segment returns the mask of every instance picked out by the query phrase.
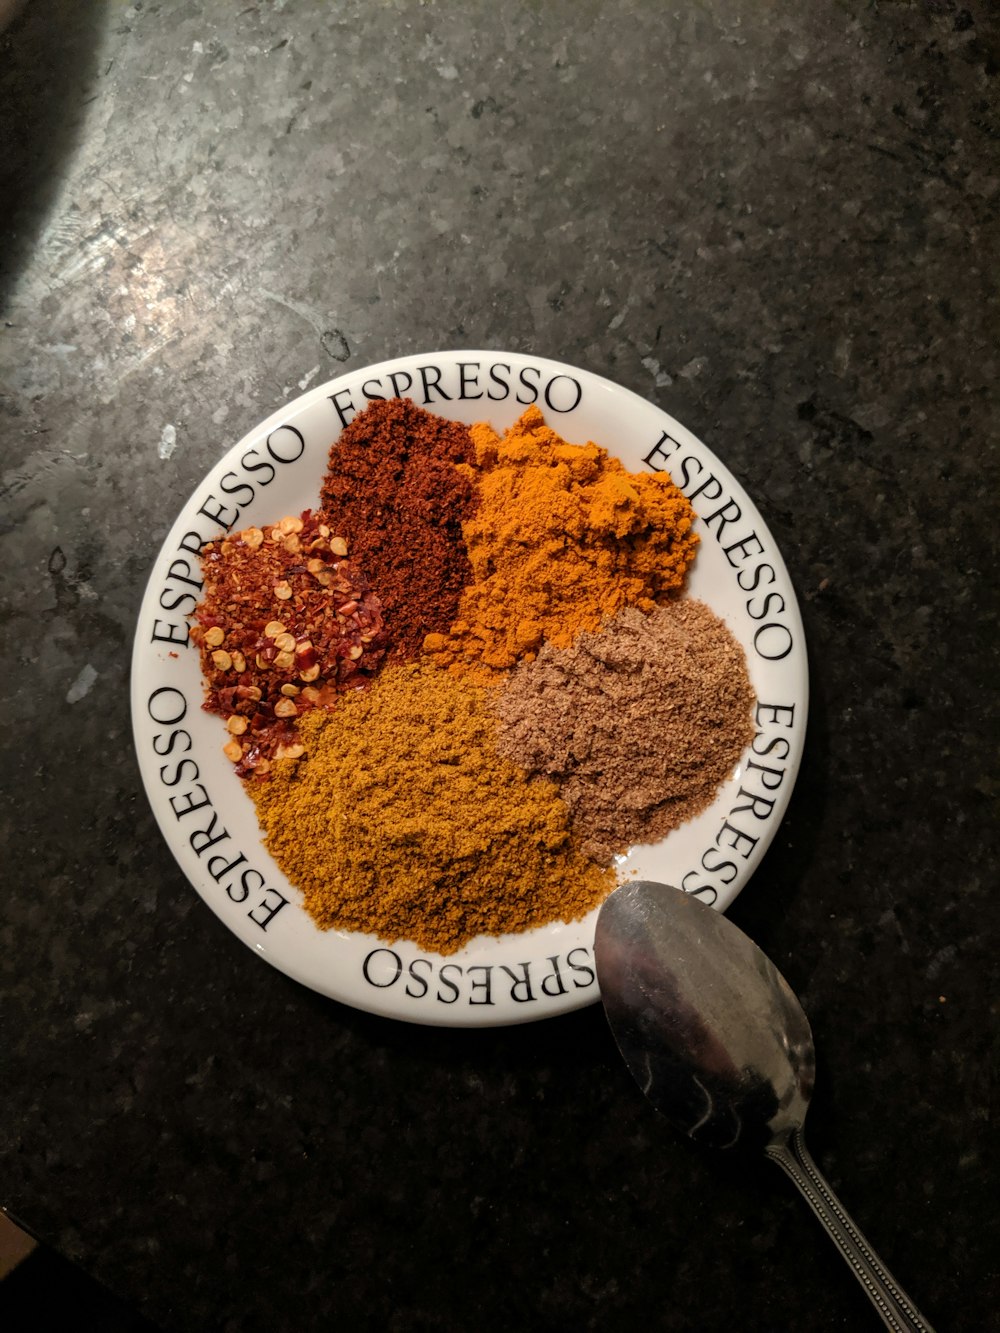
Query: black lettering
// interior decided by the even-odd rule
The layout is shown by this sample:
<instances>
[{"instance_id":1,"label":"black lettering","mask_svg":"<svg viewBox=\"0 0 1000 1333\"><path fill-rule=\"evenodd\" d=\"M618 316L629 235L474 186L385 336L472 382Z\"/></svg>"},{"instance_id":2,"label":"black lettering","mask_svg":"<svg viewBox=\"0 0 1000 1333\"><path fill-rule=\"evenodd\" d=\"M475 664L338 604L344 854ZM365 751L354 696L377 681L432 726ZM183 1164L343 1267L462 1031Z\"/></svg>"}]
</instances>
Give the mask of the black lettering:
<instances>
[{"instance_id":1,"label":"black lettering","mask_svg":"<svg viewBox=\"0 0 1000 1333\"><path fill-rule=\"evenodd\" d=\"M718 897L718 891L714 886L706 884L695 886L689 886L688 881L692 876L696 876L697 872L693 870L686 873L681 882L681 888L687 895L701 899L709 906L714 905Z\"/></svg>"},{"instance_id":2,"label":"black lettering","mask_svg":"<svg viewBox=\"0 0 1000 1333\"><path fill-rule=\"evenodd\" d=\"M705 518L704 522L710 531L713 522L718 519L719 523L717 538L721 543L722 534L724 527L738 521L742 516L741 508L735 500L729 499L721 508Z\"/></svg>"},{"instance_id":3,"label":"black lettering","mask_svg":"<svg viewBox=\"0 0 1000 1333\"><path fill-rule=\"evenodd\" d=\"M384 395L370 391L369 386L374 384L381 388L383 387L381 381L377 379L373 379L365 382L362 386L362 394L368 401L375 400L384 401Z\"/></svg>"},{"instance_id":4,"label":"black lettering","mask_svg":"<svg viewBox=\"0 0 1000 1333\"><path fill-rule=\"evenodd\" d=\"M160 611L177 611L183 601L189 601L189 607L185 607L181 615L188 617L197 606L197 598L193 592L176 592L172 601L167 601L168 588L164 588L160 593Z\"/></svg>"},{"instance_id":5,"label":"black lettering","mask_svg":"<svg viewBox=\"0 0 1000 1333\"><path fill-rule=\"evenodd\" d=\"M558 955L548 956L548 960L552 965L553 971L542 978L540 985L543 993L551 997L566 994L567 988L561 974ZM555 989L550 989L549 982L555 982Z\"/></svg>"},{"instance_id":6,"label":"black lettering","mask_svg":"<svg viewBox=\"0 0 1000 1333\"><path fill-rule=\"evenodd\" d=\"M287 424L278 427L267 436L266 445L267 452L274 461L281 464L289 464L297 461L305 451L305 442L303 434L296 428ZM294 449L295 452L286 457L278 449L277 443L272 443L283 431L294 437L295 444L285 444L285 449Z\"/></svg>"},{"instance_id":7,"label":"black lettering","mask_svg":"<svg viewBox=\"0 0 1000 1333\"><path fill-rule=\"evenodd\" d=\"M182 614L187 615L192 613L198 605L198 597L194 593L180 591L176 592L172 600L167 600L168 589L164 588L161 592L158 600L161 608L166 611L173 611L180 608L182 602L189 600L193 603L190 608L185 608Z\"/></svg>"},{"instance_id":8,"label":"black lettering","mask_svg":"<svg viewBox=\"0 0 1000 1333\"><path fill-rule=\"evenodd\" d=\"M395 397L402 397L413 386L413 378L407 371L398 371L396 372L390 372L388 377L393 387L393 392ZM397 380L405 380L405 384L401 387L397 384Z\"/></svg>"},{"instance_id":9,"label":"black lettering","mask_svg":"<svg viewBox=\"0 0 1000 1333\"><path fill-rule=\"evenodd\" d=\"M750 556L763 553L763 546L756 532L752 531L748 536L722 549L731 567L735 568ZM750 542L757 542L757 549L753 551L748 549ZM732 558L733 552L740 552L739 561Z\"/></svg>"},{"instance_id":10,"label":"black lettering","mask_svg":"<svg viewBox=\"0 0 1000 1333\"><path fill-rule=\"evenodd\" d=\"M732 840L725 844L735 851L745 859L749 857L760 839L746 834L731 824L726 820L715 841L721 846L724 835L728 833ZM742 850L742 844L746 844L746 851Z\"/></svg>"},{"instance_id":11,"label":"black lettering","mask_svg":"<svg viewBox=\"0 0 1000 1333\"><path fill-rule=\"evenodd\" d=\"M371 985L378 988L387 988L393 985L398 979L402 971L402 962L399 956L393 950L382 947L370 951L366 956L363 963L362 971L366 981ZM381 982L374 980L369 969L373 959L379 954L385 954L391 959L395 966L395 973L388 982Z\"/></svg>"},{"instance_id":12,"label":"black lettering","mask_svg":"<svg viewBox=\"0 0 1000 1333\"><path fill-rule=\"evenodd\" d=\"M761 774L760 782L766 791L777 791L782 784L786 770L773 768L759 764L749 759L746 766L748 771L753 770ZM783 743L786 748L786 758L789 747L787 738L777 737L772 740L772 745L779 742ZM759 753L753 745L752 749ZM769 777L775 780L769 782Z\"/></svg>"},{"instance_id":13,"label":"black lettering","mask_svg":"<svg viewBox=\"0 0 1000 1333\"><path fill-rule=\"evenodd\" d=\"M220 826L220 832L215 832L218 816L213 812L209 825L206 829L195 830L189 837L189 844L199 857L207 850L224 840L228 839L230 835L226 829Z\"/></svg>"},{"instance_id":14,"label":"black lettering","mask_svg":"<svg viewBox=\"0 0 1000 1333\"><path fill-rule=\"evenodd\" d=\"M266 478L255 479L255 485L263 489L273 481L276 475L276 469L272 463L260 457L256 449L250 449L241 458L241 465L246 472L255 473L266 470L268 474ZM251 459L259 460L251 463Z\"/></svg>"},{"instance_id":15,"label":"black lettering","mask_svg":"<svg viewBox=\"0 0 1000 1333\"><path fill-rule=\"evenodd\" d=\"M758 629L754 634L753 645L757 654L767 661L775 661L782 660L791 652L793 645L793 640L790 630L784 625L778 622L770 622ZM762 646L765 634L768 651Z\"/></svg>"},{"instance_id":16,"label":"black lettering","mask_svg":"<svg viewBox=\"0 0 1000 1333\"><path fill-rule=\"evenodd\" d=\"M193 531L188 531L182 538L179 544L178 549L186 551L196 556L200 556L204 542L200 534Z\"/></svg>"},{"instance_id":17,"label":"black lettering","mask_svg":"<svg viewBox=\"0 0 1000 1333\"><path fill-rule=\"evenodd\" d=\"M470 989L469 1004L491 1005L494 1003L491 996L492 965L475 965L468 968L466 973L470 980ZM478 980L471 978L474 971L484 974L482 978ZM475 992L478 990L482 990L484 998L477 998Z\"/></svg>"},{"instance_id":18,"label":"black lettering","mask_svg":"<svg viewBox=\"0 0 1000 1333\"><path fill-rule=\"evenodd\" d=\"M277 890L273 888L267 888L264 896L255 909L247 913L248 917L265 932L274 918L288 903L288 899ZM273 906L267 900L268 893L276 896L278 900ZM263 919L254 914L263 910L264 914Z\"/></svg>"},{"instance_id":19,"label":"black lettering","mask_svg":"<svg viewBox=\"0 0 1000 1333\"><path fill-rule=\"evenodd\" d=\"M238 508L243 508L250 504L254 497L254 489L248 482L240 480L236 472L226 472L219 483L219 487L222 492L233 498Z\"/></svg>"},{"instance_id":20,"label":"black lettering","mask_svg":"<svg viewBox=\"0 0 1000 1333\"><path fill-rule=\"evenodd\" d=\"M152 693L147 703L147 710L151 719L161 725L170 726L177 724L186 716L187 708L187 701L182 692L174 687L164 687L159 688ZM170 711L173 715L173 710L178 708L178 703L162 697L166 695L174 695L179 702L179 710L176 715L160 716L160 712Z\"/></svg>"},{"instance_id":21,"label":"black lettering","mask_svg":"<svg viewBox=\"0 0 1000 1333\"><path fill-rule=\"evenodd\" d=\"M723 495L723 488L721 482L710 472L705 480L688 494L688 499L693 500L703 494L707 500L717 500ZM710 491L710 486L715 488Z\"/></svg>"},{"instance_id":22,"label":"black lettering","mask_svg":"<svg viewBox=\"0 0 1000 1333\"><path fill-rule=\"evenodd\" d=\"M736 795L747 798L747 804L733 807L729 813L733 815L747 811L751 812L755 818L762 821L766 820L774 809L775 801L762 795L755 795L741 786Z\"/></svg>"},{"instance_id":23,"label":"black lettering","mask_svg":"<svg viewBox=\"0 0 1000 1333\"><path fill-rule=\"evenodd\" d=\"M519 964L522 975L518 976L514 970L504 965L500 965L501 970L507 973L513 983L510 993L512 999L517 1002L526 1002L536 1000L531 988L529 975L530 965L529 961Z\"/></svg>"},{"instance_id":24,"label":"black lettering","mask_svg":"<svg viewBox=\"0 0 1000 1333\"><path fill-rule=\"evenodd\" d=\"M198 590L202 589L204 583L200 578L192 577L194 572L189 561L185 558L179 557L173 560L167 571L167 579L186 584Z\"/></svg>"},{"instance_id":25,"label":"black lettering","mask_svg":"<svg viewBox=\"0 0 1000 1333\"><path fill-rule=\"evenodd\" d=\"M718 875L723 884L733 883L739 872L739 866L731 860L723 858L717 859L722 855L718 848L709 848L703 853L700 866L710 874Z\"/></svg>"},{"instance_id":26,"label":"black lettering","mask_svg":"<svg viewBox=\"0 0 1000 1333\"><path fill-rule=\"evenodd\" d=\"M192 759L183 759L174 767L174 775L170 780L165 776L170 766L161 766L159 770L159 776L162 784L168 787L175 787L185 780L184 771L189 765L192 770L189 780L195 782L200 776L200 771L196 762Z\"/></svg>"},{"instance_id":27,"label":"black lettering","mask_svg":"<svg viewBox=\"0 0 1000 1333\"><path fill-rule=\"evenodd\" d=\"M263 889L265 883L264 876L258 871L251 867L241 872L239 885L231 884L226 886L227 896L235 903L244 903L251 892L257 892ZM251 887L250 880L252 876L258 881Z\"/></svg>"},{"instance_id":28,"label":"black lettering","mask_svg":"<svg viewBox=\"0 0 1000 1333\"><path fill-rule=\"evenodd\" d=\"M349 390L343 389L329 396L331 401L339 416L342 428L346 428L350 420L357 410L354 404ZM346 405L341 405L339 399L346 396L347 401Z\"/></svg>"},{"instance_id":29,"label":"black lettering","mask_svg":"<svg viewBox=\"0 0 1000 1333\"><path fill-rule=\"evenodd\" d=\"M667 470L665 466L661 467L654 459L667 459L668 455L673 453L679 446L679 442L674 439L664 430L650 452L643 458L643 462L652 470L658 472Z\"/></svg>"},{"instance_id":30,"label":"black lettering","mask_svg":"<svg viewBox=\"0 0 1000 1333\"><path fill-rule=\"evenodd\" d=\"M217 500L214 494L210 493L197 512L204 515L214 523L218 523L227 531L232 528L239 515L239 510L233 511L233 518L226 518L229 512L223 504Z\"/></svg>"},{"instance_id":31,"label":"black lettering","mask_svg":"<svg viewBox=\"0 0 1000 1333\"><path fill-rule=\"evenodd\" d=\"M202 800L194 800L195 793L193 788L182 795L168 798L168 802L175 813L175 817L179 820L187 814L205 808L211 804L207 791L201 783L196 783L202 794ZM188 803L179 810L176 802L184 800Z\"/></svg>"},{"instance_id":32,"label":"black lettering","mask_svg":"<svg viewBox=\"0 0 1000 1333\"><path fill-rule=\"evenodd\" d=\"M592 984L595 980L595 974L592 968L586 964L575 962L573 955L582 953L585 957L589 956L587 950L580 945L567 953L566 962L572 971L585 974L586 979L581 981L574 977L572 982L576 988L584 988Z\"/></svg>"},{"instance_id":33,"label":"black lettering","mask_svg":"<svg viewBox=\"0 0 1000 1333\"><path fill-rule=\"evenodd\" d=\"M762 607L756 614L753 609L754 602L753 598L747 603L746 608L749 618L760 621L770 614L780 614L785 610L786 604L783 596L779 593L769 593L764 597ZM778 603L776 610L772 613L771 608L772 601Z\"/></svg>"},{"instance_id":34,"label":"black lettering","mask_svg":"<svg viewBox=\"0 0 1000 1333\"><path fill-rule=\"evenodd\" d=\"M222 879L233 871L242 863L246 861L245 855L241 851L233 861L227 861L225 856L221 855L214 856L207 861L206 866L207 871L216 883L220 883Z\"/></svg>"},{"instance_id":35,"label":"black lettering","mask_svg":"<svg viewBox=\"0 0 1000 1333\"><path fill-rule=\"evenodd\" d=\"M759 728L766 723L783 726L790 729L794 723L794 705L787 706L766 704L758 701L755 712L755 723ZM766 718L762 717L762 712L766 708L772 715ZM780 714L787 714L787 721L782 721Z\"/></svg>"},{"instance_id":36,"label":"black lettering","mask_svg":"<svg viewBox=\"0 0 1000 1333\"><path fill-rule=\"evenodd\" d=\"M762 756L770 754L778 746L784 747L782 752L775 755L775 759L784 760L789 757L791 747L787 738L781 737L773 737L762 749L756 742L763 738L759 732L751 744L751 751Z\"/></svg>"},{"instance_id":37,"label":"black lettering","mask_svg":"<svg viewBox=\"0 0 1000 1333\"><path fill-rule=\"evenodd\" d=\"M433 972L433 965L430 959L419 957L410 962L407 970L410 977L421 988L416 991L412 990L408 981L404 993L413 998L421 998L427 994L429 987L427 977ZM419 964L426 966L427 975L420 975L416 969Z\"/></svg>"},{"instance_id":38,"label":"black lettering","mask_svg":"<svg viewBox=\"0 0 1000 1333\"><path fill-rule=\"evenodd\" d=\"M519 374L519 381L523 387L531 393L531 397L523 398L519 392L516 396L516 401L524 405L529 405L535 403L538 397L538 381L540 381L540 372L537 367L527 366L522 368ZM536 378L536 384L530 384L526 377L530 371Z\"/></svg>"},{"instance_id":39,"label":"black lettering","mask_svg":"<svg viewBox=\"0 0 1000 1333\"><path fill-rule=\"evenodd\" d=\"M489 374L491 379L503 392L496 394L487 389L487 397L494 401L504 401L510 394L510 384L496 373L499 368L510 374L511 368L509 364L501 363L494 363L490 368Z\"/></svg>"},{"instance_id":40,"label":"black lettering","mask_svg":"<svg viewBox=\"0 0 1000 1333\"><path fill-rule=\"evenodd\" d=\"M480 362L470 363L458 362L459 380L459 391L458 398L463 399L480 399L484 397L482 389L477 393L466 392L471 387L479 388L478 379L478 373L480 369ZM473 375L467 377L466 371L475 371Z\"/></svg>"},{"instance_id":41,"label":"black lettering","mask_svg":"<svg viewBox=\"0 0 1000 1333\"><path fill-rule=\"evenodd\" d=\"M190 752L193 742L190 733L185 729L175 729L164 739L164 748L160 748L159 743L163 737L163 733L158 733L153 737L152 746L154 753L162 757L170 756L179 737L186 737L187 744L184 752Z\"/></svg>"},{"instance_id":42,"label":"black lettering","mask_svg":"<svg viewBox=\"0 0 1000 1333\"><path fill-rule=\"evenodd\" d=\"M452 1004L456 1002L460 995L459 986L444 974L450 971L457 972L461 977L463 970L458 964L445 964L440 968L438 976L440 983L447 987L452 993L450 999L443 995L439 989L436 997L441 1003Z\"/></svg>"},{"instance_id":43,"label":"black lettering","mask_svg":"<svg viewBox=\"0 0 1000 1333\"><path fill-rule=\"evenodd\" d=\"M737 583L744 592L754 592L759 586L766 571L770 576L767 583L772 584L776 581L776 572L770 564L764 563L754 567L752 574L752 581L748 583L744 582L742 569L737 577Z\"/></svg>"},{"instance_id":44,"label":"black lettering","mask_svg":"<svg viewBox=\"0 0 1000 1333\"><path fill-rule=\"evenodd\" d=\"M180 624L170 621L164 621L157 618L153 623L153 629L151 635L151 642L160 642L169 643L178 646L187 647L188 641L188 628L186 624Z\"/></svg>"},{"instance_id":45,"label":"black lettering","mask_svg":"<svg viewBox=\"0 0 1000 1333\"><path fill-rule=\"evenodd\" d=\"M431 390L436 389L442 400L450 401L452 397L440 387L442 371L440 367L431 365L432 366L422 366L418 368L422 380L424 392L423 402L425 406L431 402Z\"/></svg>"},{"instance_id":46,"label":"black lettering","mask_svg":"<svg viewBox=\"0 0 1000 1333\"><path fill-rule=\"evenodd\" d=\"M695 465L698 474L705 470L702 464L698 459L691 455L687 455L681 460L680 465L681 480L679 488L683 491L691 484L692 478L688 465Z\"/></svg>"},{"instance_id":47,"label":"black lettering","mask_svg":"<svg viewBox=\"0 0 1000 1333\"><path fill-rule=\"evenodd\" d=\"M574 378L567 375L557 375L552 378L546 386L544 394L545 401L550 410L561 413L566 413L575 409L579 404L582 398L582 385ZM575 392L573 396L573 401L566 406L560 408L553 400L552 389L560 380L564 380L574 388Z\"/></svg>"}]
</instances>

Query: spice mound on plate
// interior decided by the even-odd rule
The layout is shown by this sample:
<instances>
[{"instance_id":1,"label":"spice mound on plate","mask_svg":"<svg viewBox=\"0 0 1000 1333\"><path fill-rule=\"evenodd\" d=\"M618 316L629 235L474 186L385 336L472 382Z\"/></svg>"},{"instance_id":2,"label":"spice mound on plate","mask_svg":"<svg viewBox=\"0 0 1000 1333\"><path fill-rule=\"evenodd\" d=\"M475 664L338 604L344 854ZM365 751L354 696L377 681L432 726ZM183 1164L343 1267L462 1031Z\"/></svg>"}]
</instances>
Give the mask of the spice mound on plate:
<instances>
[{"instance_id":1,"label":"spice mound on plate","mask_svg":"<svg viewBox=\"0 0 1000 1333\"><path fill-rule=\"evenodd\" d=\"M522 660L531 660L545 641L566 648L581 631L596 631L605 620L626 605L647 611L681 587L697 548L692 505L663 473L631 473L597 444L570 445L546 425L538 407L530 406L501 438L485 423L472 427L476 463L469 471L476 479L481 503L462 528L473 575L447 633L430 634L423 645L433 660L457 673L484 680Z\"/></svg>"},{"instance_id":2,"label":"spice mound on plate","mask_svg":"<svg viewBox=\"0 0 1000 1333\"><path fill-rule=\"evenodd\" d=\"M304 757L274 762L270 781L250 786L269 852L304 895L306 908L319 927L372 932L388 940L408 938L424 949L450 954L479 934L495 935L585 915L614 888L614 874L582 856L573 842L567 809L552 782L530 778L497 751L494 715L485 690L425 664L387 668L366 693L345 698L332 713L312 712L300 720Z\"/></svg>"},{"instance_id":3,"label":"spice mound on plate","mask_svg":"<svg viewBox=\"0 0 1000 1333\"><path fill-rule=\"evenodd\" d=\"M742 648L722 620L699 600L677 600L644 615L631 607L619 612L599 634L583 633L569 649L543 648L535 662L518 667L496 699L501 753L530 772L556 781L584 851L602 861L636 843L653 843L706 808L754 735L751 712L754 697Z\"/></svg>"},{"instance_id":4,"label":"spice mound on plate","mask_svg":"<svg viewBox=\"0 0 1000 1333\"><path fill-rule=\"evenodd\" d=\"M387 644L381 605L356 561L347 558L348 543L316 514L305 510L301 516L286 516L274 525L250 528L206 544L201 555L204 592L190 636L199 645L206 686L206 708L225 718L230 738L224 749L240 775L267 773L273 756L301 752L294 725L299 716L313 707L328 707L342 693L365 687L383 660Z\"/></svg>"},{"instance_id":5,"label":"spice mound on plate","mask_svg":"<svg viewBox=\"0 0 1000 1333\"><path fill-rule=\"evenodd\" d=\"M454 465L471 461L473 453L469 428L421 409L408 399L376 400L353 419L330 450L330 463L322 488L322 506L331 525L348 540L352 551L378 590L392 644L391 661L411 660L418 655L426 634L447 629L456 614L460 594L472 576L462 537L462 523L473 514L477 501L473 479Z\"/></svg>"}]
</instances>

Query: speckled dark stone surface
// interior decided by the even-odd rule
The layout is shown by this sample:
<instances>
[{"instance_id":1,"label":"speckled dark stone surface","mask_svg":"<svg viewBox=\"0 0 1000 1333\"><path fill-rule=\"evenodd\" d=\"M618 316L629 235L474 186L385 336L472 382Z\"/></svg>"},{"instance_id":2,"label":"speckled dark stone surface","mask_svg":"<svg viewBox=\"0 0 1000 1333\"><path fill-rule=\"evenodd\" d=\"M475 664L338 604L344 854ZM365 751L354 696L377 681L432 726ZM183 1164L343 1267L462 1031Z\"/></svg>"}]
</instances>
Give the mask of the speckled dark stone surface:
<instances>
[{"instance_id":1,"label":"speckled dark stone surface","mask_svg":"<svg viewBox=\"0 0 1000 1333\"><path fill-rule=\"evenodd\" d=\"M151 818L131 751L127 693L130 638L146 575L175 512L218 454L309 380L406 352L460 345L530 350L602 372L660 403L701 436L747 486L783 548L806 618L814 699L805 765L783 830L732 915L776 959L810 1013L821 1063L809 1134L815 1154L884 1257L939 1329L981 1331L995 1318L997 1177L989 1158L990 1070L996 1071L996 510L1000 27L987 3L525 3L44 3L34 0L0 41L2 264L3 669L2 1204L166 1329L856 1329L874 1322L841 1261L777 1170L702 1153L675 1139L633 1087L596 1008L529 1028L458 1033L397 1026L323 1001L267 967L228 934L182 879Z\"/></svg>"}]
</instances>

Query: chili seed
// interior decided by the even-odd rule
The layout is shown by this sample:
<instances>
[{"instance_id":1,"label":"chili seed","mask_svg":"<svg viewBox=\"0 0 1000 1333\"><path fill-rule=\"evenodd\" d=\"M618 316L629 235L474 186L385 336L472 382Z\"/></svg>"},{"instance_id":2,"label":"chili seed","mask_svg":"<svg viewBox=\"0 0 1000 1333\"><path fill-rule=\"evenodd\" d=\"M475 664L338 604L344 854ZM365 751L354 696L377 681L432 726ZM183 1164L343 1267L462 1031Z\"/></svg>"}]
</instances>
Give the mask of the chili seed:
<instances>
[{"instance_id":1,"label":"chili seed","mask_svg":"<svg viewBox=\"0 0 1000 1333\"><path fill-rule=\"evenodd\" d=\"M318 679L320 672L320 665L317 663L310 667L299 671L299 678L304 682L310 683Z\"/></svg>"},{"instance_id":2,"label":"chili seed","mask_svg":"<svg viewBox=\"0 0 1000 1333\"><path fill-rule=\"evenodd\" d=\"M214 664L219 670L226 671L231 670L233 662L229 652L219 649L212 653L212 660Z\"/></svg>"},{"instance_id":3,"label":"chili seed","mask_svg":"<svg viewBox=\"0 0 1000 1333\"><path fill-rule=\"evenodd\" d=\"M350 660L355 661L359 659L363 654L364 650L363 646L359 644L355 644L350 648L348 656Z\"/></svg>"},{"instance_id":4,"label":"chili seed","mask_svg":"<svg viewBox=\"0 0 1000 1333\"><path fill-rule=\"evenodd\" d=\"M275 759L298 759L305 751L305 747L300 743L295 743L287 746L283 745L279 745L275 753Z\"/></svg>"},{"instance_id":5,"label":"chili seed","mask_svg":"<svg viewBox=\"0 0 1000 1333\"><path fill-rule=\"evenodd\" d=\"M283 534L287 535L301 532L303 528L303 523L300 518L292 516L286 516L280 520L278 526Z\"/></svg>"},{"instance_id":6,"label":"chili seed","mask_svg":"<svg viewBox=\"0 0 1000 1333\"><path fill-rule=\"evenodd\" d=\"M296 645L294 636L286 631L278 634L274 639L275 647L285 653L294 651Z\"/></svg>"},{"instance_id":7,"label":"chili seed","mask_svg":"<svg viewBox=\"0 0 1000 1333\"><path fill-rule=\"evenodd\" d=\"M265 636L274 639L279 635L285 633L286 629L285 624L280 621L275 620L268 623L265 627L264 632Z\"/></svg>"},{"instance_id":8,"label":"chili seed","mask_svg":"<svg viewBox=\"0 0 1000 1333\"><path fill-rule=\"evenodd\" d=\"M225 632L220 626L213 626L204 632L204 641L207 646L212 647L218 647L224 642L225 636Z\"/></svg>"},{"instance_id":9,"label":"chili seed","mask_svg":"<svg viewBox=\"0 0 1000 1333\"><path fill-rule=\"evenodd\" d=\"M228 731L234 735L241 735L246 732L248 725L246 718L238 714L233 714L227 720L226 726Z\"/></svg>"},{"instance_id":10,"label":"chili seed","mask_svg":"<svg viewBox=\"0 0 1000 1333\"><path fill-rule=\"evenodd\" d=\"M238 673L242 673L246 671L246 660L243 654L237 650L232 653L232 661L233 669Z\"/></svg>"},{"instance_id":11,"label":"chili seed","mask_svg":"<svg viewBox=\"0 0 1000 1333\"><path fill-rule=\"evenodd\" d=\"M223 753L234 763L239 761L242 757L242 747L239 741L234 739L226 744L223 748Z\"/></svg>"},{"instance_id":12,"label":"chili seed","mask_svg":"<svg viewBox=\"0 0 1000 1333\"><path fill-rule=\"evenodd\" d=\"M293 700L288 698L283 698L274 705L274 713L276 717L285 718L293 717L297 715L297 707Z\"/></svg>"},{"instance_id":13,"label":"chili seed","mask_svg":"<svg viewBox=\"0 0 1000 1333\"><path fill-rule=\"evenodd\" d=\"M289 698L293 698L299 694L299 688L295 685L291 683L286 683L281 686L281 694Z\"/></svg>"},{"instance_id":14,"label":"chili seed","mask_svg":"<svg viewBox=\"0 0 1000 1333\"><path fill-rule=\"evenodd\" d=\"M283 580L274 585L274 595L280 600L289 600L292 596L292 589L287 581Z\"/></svg>"},{"instance_id":15,"label":"chili seed","mask_svg":"<svg viewBox=\"0 0 1000 1333\"><path fill-rule=\"evenodd\" d=\"M243 531L240 535L242 540L251 549L256 549L260 547L264 540L264 534L262 530L255 525Z\"/></svg>"},{"instance_id":16,"label":"chili seed","mask_svg":"<svg viewBox=\"0 0 1000 1333\"><path fill-rule=\"evenodd\" d=\"M338 536L334 536L330 542L330 548L333 553L340 556L346 556L348 552L348 546L345 538Z\"/></svg>"}]
</instances>

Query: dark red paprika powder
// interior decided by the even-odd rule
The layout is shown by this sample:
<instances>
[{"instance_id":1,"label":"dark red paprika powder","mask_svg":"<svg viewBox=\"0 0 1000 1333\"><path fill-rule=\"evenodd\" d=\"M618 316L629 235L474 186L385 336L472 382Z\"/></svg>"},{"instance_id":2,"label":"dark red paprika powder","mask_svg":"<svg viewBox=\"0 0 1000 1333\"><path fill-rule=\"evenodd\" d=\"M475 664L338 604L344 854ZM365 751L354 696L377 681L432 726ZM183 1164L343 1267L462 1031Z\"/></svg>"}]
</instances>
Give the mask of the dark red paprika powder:
<instances>
[{"instance_id":1,"label":"dark red paprika powder","mask_svg":"<svg viewBox=\"0 0 1000 1333\"><path fill-rule=\"evenodd\" d=\"M456 616L460 594L472 576L462 536L462 522L474 514L478 501L473 479L454 465L472 462L473 448L469 427L425 411L407 399L376 400L354 418L330 450L330 463L321 491L321 506L332 529L346 537L352 554L377 590L391 647L388 660L400 662L417 658L427 633L446 633Z\"/></svg>"}]
</instances>

